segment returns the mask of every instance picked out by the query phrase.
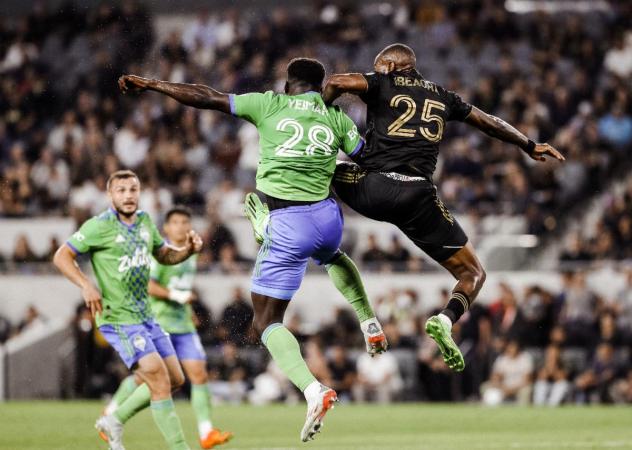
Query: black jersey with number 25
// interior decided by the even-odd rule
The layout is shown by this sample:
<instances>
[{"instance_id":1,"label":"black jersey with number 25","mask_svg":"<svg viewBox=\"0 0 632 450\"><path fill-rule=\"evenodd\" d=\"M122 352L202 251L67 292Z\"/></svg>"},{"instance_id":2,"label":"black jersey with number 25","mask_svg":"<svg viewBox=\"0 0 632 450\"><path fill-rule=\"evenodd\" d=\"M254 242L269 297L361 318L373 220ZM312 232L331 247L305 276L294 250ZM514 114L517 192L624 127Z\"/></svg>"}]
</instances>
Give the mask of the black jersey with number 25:
<instances>
[{"instance_id":1,"label":"black jersey with number 25","mask_svg":"<svg viewBox=\"0 0 632 450\"><path fill-rule=\"evenodd\" d=\"M371 73L364 75L368 84L368 90L359 97L367 104L367 120L366 147L360 156L354 159L363 169L371 171L391 171L411 175L419 175L431 178L436 166L440 143L442 139L446 122L452 120L463 121L471 111L472 106L466 103L456 94L426 80L417 71L395 72L387 74Z\"/></svg>"}]
</instances>

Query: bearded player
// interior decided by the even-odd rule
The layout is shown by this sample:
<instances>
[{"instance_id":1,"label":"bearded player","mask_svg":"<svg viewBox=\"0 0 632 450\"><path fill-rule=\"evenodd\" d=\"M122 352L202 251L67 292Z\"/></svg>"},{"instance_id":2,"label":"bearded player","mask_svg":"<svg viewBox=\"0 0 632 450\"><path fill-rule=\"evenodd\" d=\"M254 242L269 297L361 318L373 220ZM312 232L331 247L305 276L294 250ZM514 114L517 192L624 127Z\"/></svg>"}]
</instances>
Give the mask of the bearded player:
<instances>
[{"instance_id":1,"label":"bearded player","mask_svg":"<svg viewBox=\"0 0 632 450\"><path fill-rule=\"evenodd\" d=\"M197 255L193 255L186 260L176 265L165 265L152 258L148 292L155 319L163 330L168 333L179 361L191 385L190 399L197 421L200 446L204 449L209 449L226 442L232 438L232 434L213 427L211 419L211 400L208 388L207 358L193 321L193 311L190 303L195 300L193 285L196 269ZM163 229L167 242L178 247L185 246L188 233L192 230L191 219L192 213L188 208L177 206L166 212ZM128 398L142 381L139 376L128 376L120 385L106 409L106 414L111 413Z\"/></svg>"},{"instance_id":2,"label":"bearded player","mask_svg":"<svg viewBox=\"0 0 632 450\"><path fill-rule=\"evenodd\" d=\"M341 211L329 191L339 149L350 155L360 152L364 143L351 119L337 107L326 106L320 94L325 71L321 63L313 59L297 58L288 63L285 95L270 92L238 95L221 93L207 86L165 82L127 75L118 79L122 92L151 90L165 94L186 105L229 113L253 123L259 131L261 155L256 177L258 191L265 195L270 212L269 221L262 233L264 237L253 272L251 292L255 315L253 325L278 366L306 398L308 409L301 435L303 441L311 440L320 429L325 415L337 399L336 392L318 382L303 360L297 340L283 324L286 308L301 284L309 257L325 265L336 286L356 310L370 353L386 349L386 340L368 301L357 270L351 259L339 251L343 223Z\"/></svg>"},{"instance_id":3,"label":"bearded player","mask_svg":"<svg viewBox=\"0 0 632 450\"><path fill-rule=\"evenodd\" d=\"M123 425L140 410L151 406L152 415L170 450L189 450L170 392L184 383L184 377L173 346L168 336L154 320L148 299L148 285L152 254L161 264L172 265L180 263L201 250L203 242L196 232L189 230L180 248L166 244L149 216L144 212L137 209L140 193L140 183L136 173L124 169L110 175L106 187L111 204L110 209L88 220L56 252L53 262L65 277L81 288L82 295L102 335L117 352L125 364L143 382L113 412L98 419L95 427L107 441L111 450L125 450L122 441ZM76 262L76 256L89 254L98 287L82 272Z\"/></svg>"},{"instance_id":4,"label":"bearded player","mask_svg":"<svg viewBox=\"0 0 632 450\"><path fill-rule=\"evenodd\" d=\"M356 73L333 75L325 85L323 97L328 105L344 92L358 95L367 104L367 146L351 158L358 164L342 164L338 166L333 182L337 195L352 208L364 216L396 225L421 249L450 272L457 280L448 304L438 315L430 317L426 323L426 331L436 342L448 366L456 371L463 371L465 364L461 352L451 336L452 325L468 310L485 281L485 272L463 230L439 198L432 179L446 122L462 121L497 139L517 146L535 161L544 161L548 156L563 162L564 158L554 147L544 143L535 143L522 133L499 118L488 114L465 102L457 95L422 77L416 68L416 58L412 48L402 44L392 44L378 54L374 63L375 73L363 74Z\"/></svg>"}]
</instances>

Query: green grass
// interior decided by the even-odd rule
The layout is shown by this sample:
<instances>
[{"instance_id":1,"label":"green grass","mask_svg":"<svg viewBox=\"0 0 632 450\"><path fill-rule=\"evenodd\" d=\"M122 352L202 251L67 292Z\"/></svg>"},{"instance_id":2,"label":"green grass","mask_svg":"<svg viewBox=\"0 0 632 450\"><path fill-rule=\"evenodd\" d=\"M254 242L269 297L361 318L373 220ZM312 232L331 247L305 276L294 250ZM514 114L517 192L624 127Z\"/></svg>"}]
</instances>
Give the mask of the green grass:
<instances>
[{"instance_id":1,"label":"green grass","mask_svg":"<svg viewBox=\"0 0 632 450\"><path fill-rule=\"evenodd\" d=\"M507 407L501 408L486 408L469 405L440 405L416 404L355 406L342 404L328 414L323 431L315 441L305 444L298 441L305 411L302 405L288 407L280 405L262 407L242 406L221 406L214 409L214 420L218 427L235 432L235 439L220 449L303 449L307 450L326 449L398 450L419 449L445 450L460 449L632 449L632 409L621 407L569 407L551 409ZM0 405L0 449L12 450L25 449L67 450L106 449L106 445L99 440L93 428L94 421L103 405L95 402L10 402ZM126 425L125 443L127 450L153 450L165 448L148 411L144 411ZM197 449L194 417L188 403L178 401L177 408L192 449Z\"/></svg>"}]
</instances>

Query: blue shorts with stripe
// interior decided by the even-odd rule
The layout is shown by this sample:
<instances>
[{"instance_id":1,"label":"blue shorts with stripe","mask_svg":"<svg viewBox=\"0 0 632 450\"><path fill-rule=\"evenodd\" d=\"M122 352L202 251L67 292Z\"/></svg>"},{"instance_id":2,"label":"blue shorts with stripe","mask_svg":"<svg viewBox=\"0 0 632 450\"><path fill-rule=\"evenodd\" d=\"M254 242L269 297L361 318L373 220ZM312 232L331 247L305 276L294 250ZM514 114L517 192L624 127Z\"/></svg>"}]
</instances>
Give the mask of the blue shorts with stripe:
<instances>
[{"instance_id":1,"label":"blue shorts with stripe","mask_svg":"<svg viewBox=\"0 0 632 450\"><path fill-rule=\"evenodd\" d=\"M191 333L178 334L170 333L169 335L170 339L179 360L199 360L204 361L207 359L205 350L197 333Z\"/></svg>"},{"instance_id":2,"label":"blue shorts with stripe","mask_svg":"<svg viewBox=\"0 0 632 450\"><path fill-rule=\"evenodd\" d=\"M151 353L157 352L163 358L176 354L175 350L169 335L155 321L151 320L140 324L124 325L103 324L98 328L107 341L117 352L128 368L132 368L141 358Z\"/></svg>"},{"instance_id":3,"label":"blue shorts with stripe","mask_svg":"<svg viewBox=\"0 0 632 450\"><path fill-rule=\"evenodd\" d=\"M301 284L309 258L313 258L318 264L328 263L337 253L342 238L343 220L341 210L334 199L329 198L314 204L288 207L270 211L270 219L265 230L264 241L259 251L253 273L251 290L256 293L283 300L290 300Z\"/></svg>"}]
</instances>

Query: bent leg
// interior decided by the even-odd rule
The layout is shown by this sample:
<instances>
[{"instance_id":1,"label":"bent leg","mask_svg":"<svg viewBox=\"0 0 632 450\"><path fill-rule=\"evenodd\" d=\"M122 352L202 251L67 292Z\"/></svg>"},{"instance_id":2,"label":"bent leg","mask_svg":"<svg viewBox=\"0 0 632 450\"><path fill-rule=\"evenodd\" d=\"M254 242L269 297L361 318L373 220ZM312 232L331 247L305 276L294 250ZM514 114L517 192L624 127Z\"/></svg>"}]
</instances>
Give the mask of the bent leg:
<instances>
[{"instance_id":1,"label":"bent leg","mask_svg":"<svg viewBox=\"0 0 632 450\"><path fill-rule=\"evenodd\" d=\"M165 363L158 353L153 353L142 358L139 362L137 372L140 377L146 384L150 391L152 416L168 445L170 450L190 450L185 440L180 420L175 411L175 407L171 395L171 384L167 367Z\"/></svg>"},{"instance_id":2,"label":"bent leg","mask_svg":"<svg viewBox=\"0 0 632 450\"><path fill-rule=\"evenodd\" d=\"M297 388L304 392L311 383L316 382L316 379L308 368L301 354L299 343L294 336L282 323L285 312L289 302L252 292L254 311L253 325L257 333L261 335L261 340L281 370Z\"/></svg>"},{"instance_id":3,"label":"bent leg","mask_svg":"<svg viewBox=\"0 0 632 450\"><path fill-rule=\"evenodd\" d=\"M440 263L457 279L457 284L453 287L452 296L442 313L448 317L452 323L456 322L468 309L477 296L486 278L486 274L475 252L473 247L469 241L466 245L446 260Z\"/></svg>"},{"instance_id":4,"label":"bent leg","mask_svg":"<svg viewBox=\"0 0 632 450\"><path fill-rule=\"evenodd\" d=\"M182 360L181 363L186 375L190 381L191 385L191 404L195 414L198 427L198 432L201 439L213 430L211 418L211 398L208 386L208 374L206 368L206 360Z\"/></svg>"}]
</instances>

